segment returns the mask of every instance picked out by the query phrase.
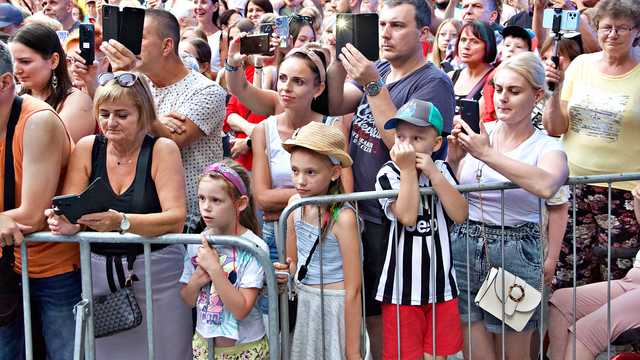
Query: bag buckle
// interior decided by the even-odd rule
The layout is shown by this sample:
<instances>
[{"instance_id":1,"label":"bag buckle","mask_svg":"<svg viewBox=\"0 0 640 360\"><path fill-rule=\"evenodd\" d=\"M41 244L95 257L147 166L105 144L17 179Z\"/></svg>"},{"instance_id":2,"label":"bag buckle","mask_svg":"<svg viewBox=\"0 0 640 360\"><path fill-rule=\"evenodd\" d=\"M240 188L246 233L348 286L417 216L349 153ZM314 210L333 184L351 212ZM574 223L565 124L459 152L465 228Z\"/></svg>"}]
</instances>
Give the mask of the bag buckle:
<instances>
[{"instance_id":1,"label":"bag buckle","mask_svg":"<svg viewBox=\"0 0 640 360\"><path fill-rule=\"evenodd\" d=\"M509 290L508 295L511 300L517 303L519 303L524 298L525 294L525 292L524 287L516 283L515 283L509 287ZM514 294L514 290L516 289L520 290L519 291L519 293Z\"/></svg>"}]
</instances>

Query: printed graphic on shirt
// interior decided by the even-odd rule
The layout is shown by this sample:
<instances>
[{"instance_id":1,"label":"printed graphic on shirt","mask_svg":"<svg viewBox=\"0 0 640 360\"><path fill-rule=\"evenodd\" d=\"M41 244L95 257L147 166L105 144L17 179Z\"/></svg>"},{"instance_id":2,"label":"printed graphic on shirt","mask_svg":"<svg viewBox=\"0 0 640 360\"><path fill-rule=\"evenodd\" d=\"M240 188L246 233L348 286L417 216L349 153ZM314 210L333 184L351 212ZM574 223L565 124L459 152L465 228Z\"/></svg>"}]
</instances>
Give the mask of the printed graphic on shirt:
<instances>
[{"instance_id":1,"label":"printed graphic on shirt","mask_svg":"<svg viewBox=\"0 0 640 360\"><path fill-rule=\"evenodd\" d=\"M607 143L614 143L618 141L621 134L623 115L626 107L631 100L630 96L624 95L611 95L592 90L584 94L583 98L571 106L570 111L570 123L571 131L581 135L596 138L601 141Z\"/></svg>"},{"instance_id":2,"label":"printed graphic on shirt","mask_svg":"<svg viewBox=\"0 0 640 360\"><path fill-rule=\"evenodd\" d=\"M369 154L377 154L380 150L381 135L375 124L375 120L371 110L369 104L365 102L359 105L353 120L351 136L351 142L361 150Z\"/></svg>"},{"instance_id":3,"label":"printed graphic on shirt","mask_svg":"<svg viewBox=\"0 0 640 360\"><path fill-rule=\"evenodd\" d=\"M222 336L233 339L238 339L238 322L229 310L225 310L222 299L213 285L203 287L200 291L197 302L198 316L198 323L208 329L210 335L217 336ZM237 272L236 274L237 263L232 256L224 255L220 255L220 260L223 270L230 281L237 280ZM236 277L236 279L231 278Z\"/></svg>"}]
</instances>

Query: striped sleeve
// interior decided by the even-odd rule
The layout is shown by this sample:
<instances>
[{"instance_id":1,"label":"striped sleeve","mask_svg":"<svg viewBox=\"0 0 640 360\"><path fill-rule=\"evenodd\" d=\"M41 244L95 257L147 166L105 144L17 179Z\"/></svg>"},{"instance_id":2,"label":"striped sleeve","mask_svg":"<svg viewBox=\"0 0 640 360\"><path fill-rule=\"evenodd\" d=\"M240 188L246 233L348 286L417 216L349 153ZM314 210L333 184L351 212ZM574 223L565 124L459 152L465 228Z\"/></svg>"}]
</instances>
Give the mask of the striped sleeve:
<instances>
[{"instance_id":1,"label":"striped sleeve","mask_svg":"<svg viewBox=\"0 0 640 360\"><path fill-rule=\"evenodd\" d=\"M457 179L456 178L452 169L448 163L441 160L437 160L436 159L435 164L438 169L449 183L455 186L459 184Z\"/></svg>"},{"instance_id":2,"label":"striped sleeve","mask_svg":"<svg viewBox=\"0 0 640 360\"><path fill-rule=\"evenodd\" d=\"M377 174L375 187L377 191L394 190L399 190L400 186L400 171L392 161L390 161L383 165ZM379 201L385 214L389 220L395 220L395 216L391 210L391 206L396 199L392 198L381 198Z\"/></svg>"}]
</instances>

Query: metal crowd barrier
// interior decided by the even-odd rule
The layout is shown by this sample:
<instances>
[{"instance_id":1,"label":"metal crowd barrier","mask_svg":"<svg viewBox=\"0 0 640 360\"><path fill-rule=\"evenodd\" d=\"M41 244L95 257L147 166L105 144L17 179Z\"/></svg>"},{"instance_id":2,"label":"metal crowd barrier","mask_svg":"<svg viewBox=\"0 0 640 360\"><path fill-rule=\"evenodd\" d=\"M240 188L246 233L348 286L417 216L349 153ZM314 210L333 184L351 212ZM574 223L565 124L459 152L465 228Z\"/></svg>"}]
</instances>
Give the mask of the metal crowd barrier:
<instances>
[{"instance_id":1,"label":"metal crowd barrier","mask_svg":"<svg viewBox=\"0 0 640 360\"><path fill-rule=\"evenodd\" d=\"M79 333L84 341L77 338L74 345L75 360L95 360L95 350L94 325L92 310L92 284L90 243L127 243L144 244L145 272L146 313L148 360L155 360L154 347L154 341L163 339L153 339L153 308L151 280L152 275L150 258L152 244L201 244L201 238L199 234L170 234L158 237L142 237L130 234L122 235L116 233L82 232L72 236L62 236L54 235L48 232L39 232L26 237L21 246L22 269L28 269L27 242L66 242L79 243L80 249L82 285L82 300L76 308L76 316L82 320L76 321L76 338ZM268 314L269 320L268 335L270 359L276 360L280 359L280 352L277 294L277 285L274 269L268 254L254 243L236 236L209 236L209 240L212 245L231 246L238 247L252 254L259 262L264 269L269 301ZM31 320L31 308L28 271L22 271L22 288L24 312L25 348L26 360L33 360L33 350ZM214 353L212 338L209 342L209 359L214 359ZM82 321L83 316L86 321Z\"/></svg>"},{"instance_id":2,"label":"metal crowd barrier","mask_svg":"<svg viewBox=\"0 0 640 360\"><path fill-rule=\"evenodd\" d=\"M611 334L611 215L611 183L640 180L640 173L626 173L592 176L570 177L565 184L571 187L572 224L573 254L574 260L576 255L576 246L575 241L576 205L575 190L577 184L605 184L608 188L608 200L607 281L608 285L607 298L607 321L609 339ZM397 198L398 190L376 191L302 198L286 207L280 217L276 234L280 262L284 263L286 256L286 245L287 219L294 210L305 205L326 205L338 202L355 202L365 200L376 200L386 198ZM504 266L504 191L521 188L516 184L509 182L455 186L463 194L474 192L500 191L501 195L502 216L501 266ZM280 318L282 359L289 360L290 336L288 306L288 294L282 294L280 298L281 312ZM575 329L576 321L575 313L576 305L576 261L573 261L573 306L574 314L572 323ZM420 191L421 195L432 195L430 208L433 209L436 196L432 188L425 188ZM544 284L544 242L540 240L541 250L541 284ZM435 354L436 339L435 328L436 320L435 311L432 311L433 354ZM549 298L543 295L543 300L539 306L540 312L539 329L545 329L542 303ZM505 324L503 320L502 325L502 359L506 359L505 346ZM539 338L539 354L540 360L544 359L543 347L544 333ZM432 266L430 285L435 287L435 262L431 262ZM401 358L400 347L400 324L397 320L398 350L399 359ZM576 337L573 336L573 359L576 360ZM467 321L467 333L471 339L471 321ZM611 342L607 344L607 358L611 358ZM432 241L431 253L435 253L435 241ZM539 207L543 207L543 200L539 199ZM467 349L471 355L471 340ZM470 291L466 295L471 304ZM399 305L395 316L399 319ZM364 305L364 282L362 290ZM504 275L503 278L503 299L504 297ZM396 280L399 275L396 267ZM467 259L469 251L467 241ZM323 335L323 352L325 339ZM432 211L432 222L435 217ZM470 264L467 260L467 271ZM503 319L505 309L503 304ZM365 314L363 310L363 323ZM542 215L539 222L542 223Z\"/></svg>"}]
</instances>

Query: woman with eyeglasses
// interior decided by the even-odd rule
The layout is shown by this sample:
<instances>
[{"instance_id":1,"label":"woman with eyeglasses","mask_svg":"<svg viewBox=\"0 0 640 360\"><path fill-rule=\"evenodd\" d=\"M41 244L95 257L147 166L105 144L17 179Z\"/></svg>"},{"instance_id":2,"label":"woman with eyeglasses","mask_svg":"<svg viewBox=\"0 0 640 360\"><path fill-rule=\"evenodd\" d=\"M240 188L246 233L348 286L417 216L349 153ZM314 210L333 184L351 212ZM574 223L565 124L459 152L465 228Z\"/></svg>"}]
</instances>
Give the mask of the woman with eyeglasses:
<instances>
[{"instance_id":1,"label":"woman with eyeglasses","mask_svg":"<svg viewBox=\"0 0 640 360\"><path fill-rule=\"evenodd\" d=\"M152 237L170 233L181 233L186 215L184 172L179 149L173 141L165 138L154 138L147 134L151 125L156 119L153 97L145 80L134 73L103 73L98 79L99 85L94 98L94 112L103 134L81 138L72 152L62 194L78 194L94 181L105 181L112 199L105 206L110 210L81 216L76 224L72 224L63 216L56 215L52 209L45 212L51 231L56 234L71 235L83 230L113 233L113 238L128 233ZM155 359L191 359L191 310L181 301L179 280L183 263L184 245L151 245L151 284L153 292ZM114 273L134 274L143 280L145 264L142 245L117 244L91 244L91 258L94 296L104 295L124 286ZM146 332L146 318L139 326L111 336L96 339L96 359L147 359ZM133 286L136 300L143 314L146 308L145 281L134 281Z\"/></svg>"},{"instance_id":2,"label":"woman with eyeglasses","mask_svg":"<svg viewBox=\"0 0 640 360\"><path fill-rule=\"evenodd\" d=\"M564 72L548 60L546 70L547 80L556 84L555 92L546 103L543 118L544 127L552 136L562 136L562 142L568 155L571 176L598 175L614 173L636 172L640 167L640 57L633 49L640 41L640 3L636 0L602 0L596 5L594 21L601 52L581 55L574 59ZM607 280L607 263L592 252L593 247L607 247L608 227L606 219L610 208L611 224L615 224L611 232L611 246L633 248L640 247L640 226L633 215L633 209L630 202L634 182L611 183L611 203L608 202L609 194L608 184L577 185L574 193L577 210L575 226L577 254L573 256L571 231L567 231L556 275L556 288L573 287L572 276L576 276L577 286ZM631 267L631 261L618 261L611 264L611 279L621 279ZM577 272L573 275L573 264L577 266ZM568 215L572 219L572 209Z\"/></svg>"},{"instance_id":3,"label":"woman with eyeglasses","mask_svg":"<svg viewBox=\"0 0 640 360\"><path fill-rule=\"evenodd\" d=\"M55 31L43 25L34 23L21 28L10 41L9 48L15 60L15 75L21 86L20 94L28 94L46 102L58 113L75 142L84 136L95 133L96 123L91 112L91 97L73 87L67 68L66 55L57 36Z\"/></svg>"}]
</instances>

